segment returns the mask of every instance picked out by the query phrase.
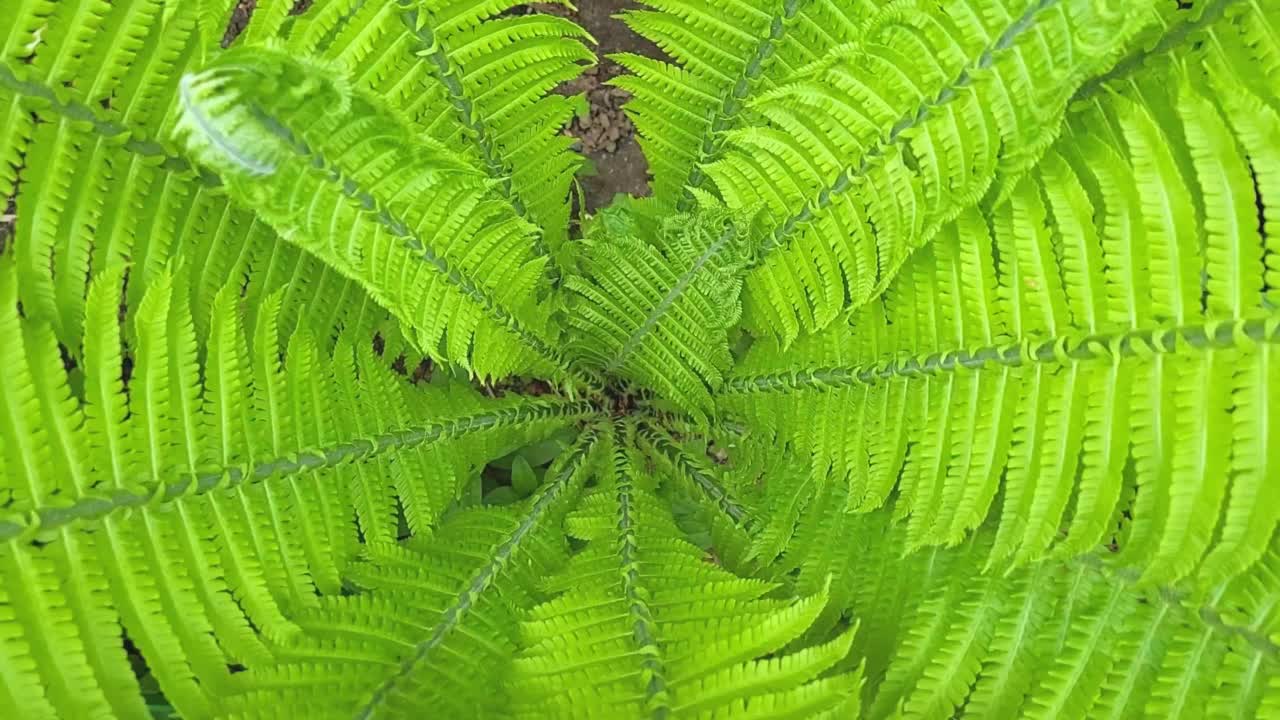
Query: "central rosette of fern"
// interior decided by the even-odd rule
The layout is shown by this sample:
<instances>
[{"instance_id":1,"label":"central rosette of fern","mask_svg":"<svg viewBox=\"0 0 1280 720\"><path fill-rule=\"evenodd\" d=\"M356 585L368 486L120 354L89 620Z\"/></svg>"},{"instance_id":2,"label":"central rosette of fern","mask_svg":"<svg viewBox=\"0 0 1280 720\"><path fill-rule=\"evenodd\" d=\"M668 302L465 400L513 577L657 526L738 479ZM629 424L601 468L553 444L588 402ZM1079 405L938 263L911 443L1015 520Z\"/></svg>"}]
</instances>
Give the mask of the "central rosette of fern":
<instances>
[{"instance_id":1,"label":"central rosette of fern","mask_svg":"<svg viewBox=\"0 0 1280 720\"><path fill-rule=\"evenodd\" d=\"M641 201L622 201L585 222L583 240L572 245L569 263L575 270L565 282L569 354L604 378L606 406L613 415L629 415L636 406L683 413L700 420L711 410L713 389L720 385L734 358L726 338L739 319L742 277L753 256L748 238L749 216L719 210L669 216L659 206ZM636 394L635 387L648 388L651 392Z\"/></svg>"}]
</instances>

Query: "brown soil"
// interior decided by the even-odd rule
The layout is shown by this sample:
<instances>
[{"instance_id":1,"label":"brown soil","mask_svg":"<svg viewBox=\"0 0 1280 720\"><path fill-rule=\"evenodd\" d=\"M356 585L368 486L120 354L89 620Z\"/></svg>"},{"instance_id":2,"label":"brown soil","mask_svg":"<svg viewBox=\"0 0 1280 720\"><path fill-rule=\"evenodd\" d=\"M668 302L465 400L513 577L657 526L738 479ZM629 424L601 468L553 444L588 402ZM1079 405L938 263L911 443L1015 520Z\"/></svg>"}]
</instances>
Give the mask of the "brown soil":
<instances>
[{"instance_id":1,"label":"brown soil","mask_svg":"<svg viewBox=\"0 0 1280 720\"><path fill-rule=\"evenodd\" d=\"M596 173L582 179L588 213L607 205L618 194L645 195L649 193L648 165L636 140L633 125L621 108L630 95L603 83L622 73L623 69L606 56L614 53L628 52L655 57L664 57L662 50L636 34L616 16L620 11L639 7L633 0L581 0L580 8L570 15L597 40L600 64L570 86L571 91L585 91L590 105L590 116L575 121L568 133L582 139L581 150L594 162Z\"/></svg>"},{"instance_id":2,"label":"brown soil","mask_svg":"<svg viewBox=\"0 0 1280 720\"><path fill-rule=\"evenodd\" d=\"M591 213L609 204L616 194L647 195L649 191L647 163L635 138L635 128L622 108L630 97L629 93L607 84L609 80L624 72L620 66L606 58L602 58L599 65L587 71L566 89L572 93L585 93L589 106L589 114L574 120L566 132L580 140L579 150L589 158L594 166L594 172L587 173L581 178L586 204L586 211Z\"/></svg>"},{"instance_id":3,"label":"brown soil","mask_svg":"<svg viewBox=\"0 0 1280 720\"><path fill-rule=\"evenodd\" d=\"M581 176L586 212L592 213L608 205L618 193L642 196L649 194L649 179L647 162L636 141L634 127L622 108L630 94L607 84L609 80L623 73L623 69L607 56L615 53L628 52L655 57L666 57L657 46L634 33L617 15L624 10L641 7L633 0L580 0L581 6L575 10L548 3L533 3L525 12L547 12L570 18L586 29L597 41L598 65L584 72L581 77L559 89L568 94L585 94L589 107L589 115L573 120L566 133L581 140L578 149L589 158L595 169Z\"/></svg>"},{"instance_id":4,"label":"brown soil","mask_svg":"<svg viewBox=\"0 0 1280 720\"><path fill-rule=\"evenodd\" d=\"M227 48L245 28L257 5L257 0L239 0L233 9L226 31L221 42L222 48ZM315 0L295 0L291 13L295 15L302 13L312 5Z\"/></svg>"},{"instance_id":5,"label":"brown soil","mask_svg":"<svg viewBox=\"0 0 1280 720\"><path fill-rule=\"evenodd\" d=\"M244 30L256 7L256 0L239 0L233 10L228 26L221 42L222 48L227 48Z\"/></svg>"}]
</instances>

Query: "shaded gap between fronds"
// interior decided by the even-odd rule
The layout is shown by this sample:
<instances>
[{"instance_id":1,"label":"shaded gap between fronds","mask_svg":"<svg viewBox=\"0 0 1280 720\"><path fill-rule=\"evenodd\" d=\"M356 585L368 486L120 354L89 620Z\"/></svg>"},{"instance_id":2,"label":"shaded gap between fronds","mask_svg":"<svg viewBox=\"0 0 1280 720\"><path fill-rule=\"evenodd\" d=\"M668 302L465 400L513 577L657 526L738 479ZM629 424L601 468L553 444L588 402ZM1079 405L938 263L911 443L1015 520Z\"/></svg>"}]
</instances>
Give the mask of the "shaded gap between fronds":
<instances>
[{"instance_id":1,"label":"shaded gap between fronds","mask_svg":"<svg viewBox=\"0 0 1280 720\"><path fill-rule=\"evenodd\" d=\"M495 578L508 563L526 537L534 530L541 519L568 489L581 470L585 460L595 447L596 439L594 430L583 435L553 482L548 484L513 531L495 550L487 562L475 572L453 602L443 611L430 636L415 647L414 651L401 664L397 671L377 687L355 715L356 720L370 720L398 684L407 678L427 655L444 641L470 611L479 595L489 589Z\"/></svg>"},{"instance_id":2,"label":"shaded gap between fronds","mask_svg":"<svg viewBox=\"0 0 1280 720\"><path fill-rule=\"evenodd\" d=\"M757 522L748 509L733 497L716 478L701 468L675 440L664 429L654 428L642 438L654 453L659 453L667 459L675 469L686 475L717 507L738 526L750 533L754 532Z\"/></svg>"}]
</instances>

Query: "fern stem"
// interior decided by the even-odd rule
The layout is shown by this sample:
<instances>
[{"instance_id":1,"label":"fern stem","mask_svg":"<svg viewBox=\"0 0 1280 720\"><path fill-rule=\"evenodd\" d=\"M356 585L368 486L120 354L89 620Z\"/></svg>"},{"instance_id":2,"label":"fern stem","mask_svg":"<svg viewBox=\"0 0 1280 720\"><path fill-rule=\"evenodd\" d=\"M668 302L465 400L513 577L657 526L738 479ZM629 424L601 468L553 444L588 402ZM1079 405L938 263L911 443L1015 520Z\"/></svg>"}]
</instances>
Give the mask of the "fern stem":
<instances>
[{"instance_id":1,"label":"fern stem","mask_svg":"<svg viewBox=\"0 0 1280 720\"><path fill-rule=\"evenodd\" d=\"M0 63L0 87L10 91L17 95L37 100L38 111L49 111L75 122L88 124L96 134L105 138L127 137L119 146L132 153L143 157L160 159L156 166L171 173L184 174L189 173L205 186L215 187L222 185L221 179L206 170L194 167L185 159L169 152L165 145L155 140L138 138L133 130L124 124L103 118L89 106L79 103L60 100L54 90L42 84L20 80L8 65Z\"/></svg>"},{"instance_id":2,"label":"fern stem","mask_svg":"<svg viewBox=\"0 0 1280 720\"><path fill-rule=\"evenodd\" d=\"M1153 589L1152 596L1171 609L1180 610L1196 616L1215 632L1240 639L1271 659L1280 659L1280 645L1265 632L1256 628L1232 624L1226 621L1216 604L1221 598L1225 586L1221 586L1208 597L1206 603L1197 607L1186 604L1187 600L1195 599L1191 592L1174 587L1160 586ZM1110 584L1135 586L1142 576L1140 570L1130 567L1117 567L1107 564L1104 556L1094 553L1081 556L1072 562L1092 570L1102 577L1103 581Z\"/></svg>"},{"instance_id":3,"label":"fern stem","mask_svg":"<svg viewBox=\"0 0 1280 720\"><path fill-rule=\"evenodd\" d=\"M1100 361L1175 353L1183 343L1197 350L1232 348L1244 342L1280 344L1280 313L1268 317L1219 321L1205 324L1153 330L1145 329L1110 335L1064 336L1038 342L1028 341L980 348L976 350L959 349L928 355L843 367L825 367L728 379L722 388L724 394L742 394L824 388L835 388L871 384L896 377L915 377L962 369L975 370L994 365L1021 366L1036 363L1066 363Z\"/></svg>"},{"instance_id":4,"label":"fern stem","mask_svg":"<svg viewBox=\"0 0 1280 720\"><path fill-rule=\"evenodd\" d=\"M1182 24L1172 31L1162 35L1158 43L1148 49L1142 48L1119 62L1109 71L1092 79L1083 85L1073 98L1073 102L1087 99L1104 90L1107 85L1125 79L1144 67L1147 60L1169 53L1185 45L1195 34L1212 26L1224 17L1228 8L1238 4L1242 4L1248 0L1209 0L1209 4L1203 9L1198 17Z\"/></svg>"},{"instance_id":5,"label":"fern stem","mask_svg":"<svg viewBox=\"0 0 1280 720\"><path fill-rule=\"evenodd\" d=\"M525 215L526 209L519 197L514 193L510 178L510 169L502 159L483 122L478 119L474 104L468 95L455 66L430 25L423 21L417 2L410 0L398 0L402 9L401 18L411 34L416 37L424 50L422 55L436 67L436 75L443 85L457 117L463 126L472 133L476 147L491 176L499 180L504 194L521 217Z\"/></svg>"},{"instance_id":6,"label":"fern stem","mask_svg":"<svg viewBox=\"0 0 1280 720\"><path fill-rule=\"evenodd\" d=\"M832 204L833 198L852 188L855 179L865 176L872 167L873 161L886 154L889 149L897 145L907 132L921 125L930 115L931 111L949 103L974 82L975 75L993 65L997 54L1013 46L1022 35L1034 27L1036 17L1041 13L1059 4L1062 0L1038 0L1003 32L996 40L960 71L953 81L942 88L933 99L926 101L900 118L891 128L887 135L868 148L858 165L839 173L831 185L821 191L816 199L786 221L764 240L754 263L759 265L772 249L785 246L796 229Z\"/></svg>"},{"instance_id":7,"label":"fern stem","mask_svg":"<svg viewBox=\"0 0 1280 720\"><path fill-rule=\"evenodd\" d=\"M424 22L419 7L420 3L413 0L399 0L402 20L412 35L417 38L425 51L423 56L435 66L437 76L445 88L452 106L459 121L471 134L489 175L499 181L499 187L504 197L520 217L527 218L527 207L514 189L512 178L512 170L501 156L498 146L490 137L484 122L477 115L476 108L460 78L458 70L429 23ZM542 256L553 257L543 240L540 228L535 244L535 251ZM550 262L548 266L552 282L558 281L558 269L555 262Z\"/></svg>"},{"instance_id":8,"label":"fern stem","mask_svg":"<svg viewBox=\"0 0 1280 720\"><path fill-rule=\"evenodd\" d=\"M701 145L698 158L691 167L690 172L684 184L685 190L677 206L678 212L688 212L696 201L691 189L700 187L705 178L703 167L716 159L723 146L717 142L717 134L728 128L732 122L745 106L744 100L751 92L753 86L763 75L769 59L774 55L777 44L785 35L789 24L799 14L801 7L812 0L785 0L782 14L776 15L771 20L770 33L759 42L751 58L736 81L721 98L721 106L713 112L708 132Z\"/></svg>"},{"instance_id":9,"label":"fern stem","mask_svg":"<svg viewBox=\"0 0 1280 720\"><path fill-rule=\"evenodd\" d=\"M143 481L133 485L140 490L118 489L98 497L81 497L70 505L38 507L28 513L26 521L0 520L0 542L40 532L58 529L79 521L98 519L121 510L171 502L187 496L204 494L216 489L263 482L275 477L298 475L443 440L452 439L494 428L559 419L567 421L590 416L596 410L589 402L573 402L547 403L509 408L486 414L418 426L336 444L323 449L301 452L294 456L276 458L262 463L223 467L184 476L173 482Z\"/></svg>"},{"instance_id":10,"label":"fern stem","mask_svg":"<svg viewBox=\"0 0 1280 720\"><path fill-rule=\"evenodd\" d=\"M516 528L494 551L488 562L478 569L450 606L444 610L430 637L418 644L413 653L404 660L397 671L376 688L368 700L356 713L356 720L370 720L398 684L412 674L417 665L435 648L439 646L461 622L475 604L478 597L492 586L495 579L504 569L525 540L580 475L585 460L595 446L595 431L583 434L577 445L561 466L555 480L544 487Z\"/></svg>"},{"instance_id":11,"label":"fern stem","mask_svg":"<svg viewBox=\"0 0 1280 720\"><path fill-rule=\"evenodd\" d=\"M633 488L629 464L621 442L615 442L613 459L617 476L618 525L619 537L618 543L622 572L622 586L623 594L633 621L633 638L642 655L641 664L648 676L645 692L645 707L650 709L653 720L666 720L672 712L666 694L665 669L653 629L655 624L647 603L641 596L637 533L633 516L632 499ZM624 440L622 432L617 432L615 423L615 433L620 441Z\"/></svg>"},{"instance_id":12,"label":"fern stem","mask_svg":"<svg viewBox=\"0 0 1280 720\"><path fill-rule=\"evenodd\" d=\"M709 245L689 269L684 272L663 298L648 314L643 322L631 335L615 357L606 367L604 373L611 374L624 365L631 356L639 347L645 336L654 330L661 319L679 299L692 283L698 272L723 250L736 234L736 229L732 224L723 231L719 238Z\"/></svg>"}]
</instances>

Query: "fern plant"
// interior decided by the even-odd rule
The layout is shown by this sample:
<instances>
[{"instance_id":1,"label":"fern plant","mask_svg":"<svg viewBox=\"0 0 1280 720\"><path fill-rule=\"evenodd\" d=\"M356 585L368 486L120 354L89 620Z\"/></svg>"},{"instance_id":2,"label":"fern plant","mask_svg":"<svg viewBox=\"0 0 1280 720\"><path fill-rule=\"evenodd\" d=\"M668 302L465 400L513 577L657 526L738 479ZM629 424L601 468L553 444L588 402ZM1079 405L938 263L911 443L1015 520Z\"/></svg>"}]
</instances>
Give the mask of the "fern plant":
<instances>
[{"instance_id":1,"label":"fern plant","mask_svg":"<svg viewBox=\"0 0 1280 720\"><path fill-rule=\"evenodd\" d=\"M0 713L7 717L1237 718L1280 717L1280 164L1280 2L1268 0L648 0L620 17L667 57L616 56L653 179L653 197L621 199L594 217L574 217L572 198L582 159L562 131L584 102L556 91L595 60L591 36L570 21L508 0L258 0L243 34L226 36L232 0L7 0L0 35L0 191L12 204L0 236Z\"/></svg>"}]
</instances>

